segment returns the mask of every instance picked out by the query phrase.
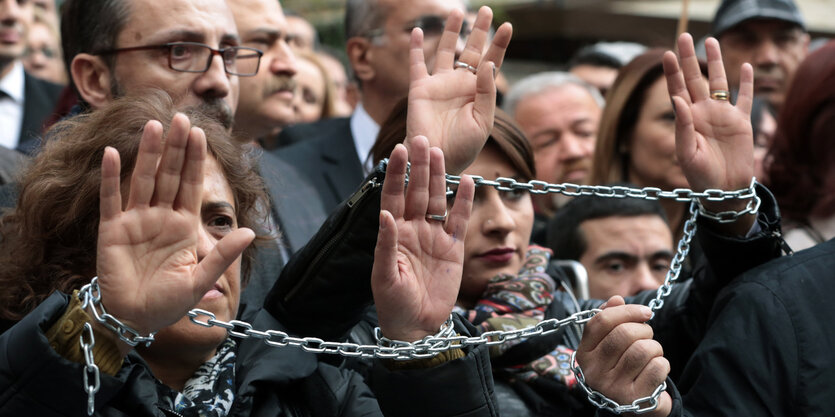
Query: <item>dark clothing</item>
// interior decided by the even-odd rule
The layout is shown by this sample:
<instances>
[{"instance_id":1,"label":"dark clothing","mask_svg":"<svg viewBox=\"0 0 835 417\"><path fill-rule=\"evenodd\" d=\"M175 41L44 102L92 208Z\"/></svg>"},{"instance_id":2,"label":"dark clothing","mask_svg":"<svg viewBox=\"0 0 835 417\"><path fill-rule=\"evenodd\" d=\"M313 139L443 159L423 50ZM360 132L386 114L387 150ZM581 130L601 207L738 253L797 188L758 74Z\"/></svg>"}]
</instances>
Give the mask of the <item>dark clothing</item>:
<instances>
[{"instance_id":1,"label":"dark clothing","mask_svg":"<svg viewBox=\"0 0 835 417\"><path fill-rule=\"evenodd\" d=\"M678 408L670 415L717 416L829 416L833 414L832 400L835 396L835 330L831 322L835 316L835 305L830 299L835 292L835 239L806 250L768 263L746 273L727 286L717 298L709 319L707 332L686 367L678 384L683 400L684 410Z\"/></svg>"},{"instance_id":2,"label":"dark clothing","mask_svg":"<svg viewBox=\"0 0 835 417\"><path fill-rule=\"evenodd\" d=\"M31 159L17 151L0 146L0 185L8 184L14 181L21 169L27 166Z\"/></svg>"},{"instance_id":3,"label":"dark clothing","mask_svg":"<svg viewBox=\"0 0 835 417\"><path fill-rule=\"evenodd\" d=\"M313 123L293 126L281 131L280 138L293 137L294 144L271 151L274 154L296 168L317 190L325 210L328 214L334 209L354 191L363 178L362 162L357 156L350 125L350 118L334 118Z\"/></svg>"},{"instance_id":4,"label":"dark clothing","mask_svg":"<svg viewBox=\"0 0 835 417\"><path fill-rule=\"evenodd\" d=\"M378 225L379 199L384 167L381 163L362 188L331 216L328 223L286 267L281 278L268 297L264 306L295 331L328 339L349 338L367 343L375 322L369 280ZM679 374L704 334L708 315L716 294L734 277L746 270L780 256L779 216L774 199L764 187L758 187L757 191L763 201L758 217L761 231L748 238L730 238L713 232L709 221L700 218L697 236L702 247L706 247L704 260L695 266L695 278L677 285L651 323L672 367L672 375ZM546 414L559 410L566 415L587 415L591 412L574 392L558 386L538 386L534 388L520 385L513 388L535 412ZM545 336L530 339L512 348L503 355L503 363L492 365L502 367L529 362L544 355L560 345L576 348L582 335L572 328ZM564 318L577 311L598 307L603 301L585 300L576 305L566 293L557 293L545 313L547 318ZM657 294L654 290L629 298L627 302L647 304ZM348 360L348 365L362 373L375 366ZM507 386L501 386L502 392L508 394Z\"/></svg>"},{"instance_id":5,"label":"dark clothing","mask_svg":"<svg viewBox=\"0 0 835 417\"><path fill-rule=\"evenodd\" d=\"M24 80L24 104L23 115L17 151L29 155L34 155L40 147L44 124L52 116L54 108L60 96L63 86L43 80L25 73Z\"/></svg>"},{"instance_id":6,"label":"dark clothing","mask_svg":"<svg viewBox=\"0 0 835 417\"><path fill-rule=\"evenodd\" d=\"M251 313L260 309L263 305L266 295L275 283L290 255L304 246L326 220L326 214L316 191L309 182L292 166L267 152L260 152L258 163L258 171L264 182L270 197L270 219L278 229L277 241L267 242L256 247L255 258L249 282L241 295L241 303L238 316L245 318Z\"/></svg>"},{"instance_id":7,"label":"dark clothing","mask_svg":"<svg viewBox=\"0 0 835 417\"><path fill-rule=\"evenodd\" d=\"M370 380L374 394L357 374L318 362L316 356L294 347L274 348L254 338L238 341L236 360L235 397L229 416L348 416L381 415L380 406L388 415L426 416L431 415L466 416L497 416L492 397L492 380L484 347L470 350L464 358L447 362L434 368L404 371L389 371L383 366L377 367ZM86 416L87 396L83 388L83 365L64 359L48 345L45 332L66 310L70 296L55 293L30 314L0 337L0 416ZM132 350L115 376L101 375L101 388L95 398L97 416L171 416L176 414L165 409L157 390L158 383L140 356ZM282 325L262 310L252 323L255 328L282 330ZM455 328L465 335L472 329L459 320Z\"/></svg>"}]
</instances>

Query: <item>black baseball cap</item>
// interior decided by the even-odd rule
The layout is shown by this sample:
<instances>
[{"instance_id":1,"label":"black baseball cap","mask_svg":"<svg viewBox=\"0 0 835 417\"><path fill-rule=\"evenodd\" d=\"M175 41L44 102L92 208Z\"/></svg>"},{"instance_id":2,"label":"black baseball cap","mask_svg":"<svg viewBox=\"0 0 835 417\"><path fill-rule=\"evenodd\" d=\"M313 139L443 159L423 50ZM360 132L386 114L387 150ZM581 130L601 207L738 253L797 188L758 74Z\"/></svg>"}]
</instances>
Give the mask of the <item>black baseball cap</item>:
<instances>
[{"instance_id":1,"label":"black baseball cap","mask_svg":"<svg viewBox=\"0 0 835 417\"><path fill-rule=\"evenodd\" d=\"M717 36L729 29L745 21L753 19L774 19L792 23L805 30L805 24L798 8L793 0L723 0L717 10L712 23L712 32L713 36Z\"/></svg>"}]
</instances>

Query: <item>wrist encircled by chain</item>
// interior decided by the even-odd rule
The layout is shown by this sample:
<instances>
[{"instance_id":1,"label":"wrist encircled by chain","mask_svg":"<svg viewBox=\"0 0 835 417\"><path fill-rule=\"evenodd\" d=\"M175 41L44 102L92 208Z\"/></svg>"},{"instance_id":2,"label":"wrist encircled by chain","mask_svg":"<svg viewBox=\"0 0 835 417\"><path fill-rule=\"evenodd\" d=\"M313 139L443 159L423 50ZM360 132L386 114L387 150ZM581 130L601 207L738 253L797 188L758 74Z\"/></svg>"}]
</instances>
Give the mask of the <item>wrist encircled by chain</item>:
<instances>
[{"instance_id":1,"label":"wrist encircled by chain","mask_svg":"<svg viewBox=\"0 0 835 417\"><path fill-rule=\"evenodd\" d=\"M82 302L82 308L85 309L89 306L96 321L115 333L119 339L131 346L134 347L141 343L145 343L146 348L154 341L155 331L146 336L142 336L139 332L126 325L115 317L107 313L101 299L101 294L98 283L98 277L94 277L89 284L82 287L79 292L79 297Z\"/></svg>"}]
</instances>

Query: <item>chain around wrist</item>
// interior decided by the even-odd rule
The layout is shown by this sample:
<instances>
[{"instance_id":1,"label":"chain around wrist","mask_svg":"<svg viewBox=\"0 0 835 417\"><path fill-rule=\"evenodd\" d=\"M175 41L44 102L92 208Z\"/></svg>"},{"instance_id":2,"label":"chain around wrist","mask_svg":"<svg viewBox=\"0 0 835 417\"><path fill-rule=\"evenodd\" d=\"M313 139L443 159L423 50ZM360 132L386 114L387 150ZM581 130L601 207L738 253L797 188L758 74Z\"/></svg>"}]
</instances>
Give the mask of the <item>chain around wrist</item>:
<instances>
[{"instance_id":1,"label":"chain around wrist","mask_svg":"<svg viewBox=\"0 0 835 417\"><path fill-rule=\"evenodd\" d=\"M106 328L114 332L120 340L133 347L143 342L147 348L154 341L155 331L144 337L137 331L123 323L115 317L107 313L102 303L100 289L97 281L98 277L94 277L89 284L83 286L79 292L79 298L82 302L82 308L85 309L89 306L93 316L96 321Z\"/></svg>"}]
</instances>

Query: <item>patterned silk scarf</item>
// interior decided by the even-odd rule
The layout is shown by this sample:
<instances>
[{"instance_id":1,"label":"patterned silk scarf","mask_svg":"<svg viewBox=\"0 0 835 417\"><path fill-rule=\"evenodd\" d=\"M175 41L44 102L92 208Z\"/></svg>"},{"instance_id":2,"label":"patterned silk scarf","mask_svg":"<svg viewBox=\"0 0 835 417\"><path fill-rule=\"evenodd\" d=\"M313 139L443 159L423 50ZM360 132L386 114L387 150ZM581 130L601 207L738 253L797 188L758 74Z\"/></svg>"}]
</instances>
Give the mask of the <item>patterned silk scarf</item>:
<instances>
[{"instance_id":1,"label":"patterned silk scarf","mask_svg":"<svg viewBox=\"0 0 835 417\"><path fill-rule=\"evenodd\" d=\"M236 342L229 337L220 347L216 355L208 361L203 364L185 384L182 392L177 392L161 385L161 396L172 410L186 417L224 417L228 415L234 400L235 391L234 386L235 374Z\"/></svg>"},{"instance_id":2,"label":"patterned silk scarf","mask_svg":"<svg viewBox=\"0 0 835 417\"><path fill-rule=\"evenodd\" d=\"M556 289L556 282L546 271L552 253L549 249L532 245L528 248L525 261L518 275L500 274L490 280L482 298L471 311L456 307L456 311L483 331L501 330L505 331L519 329L537 324L544 319L544 311L554 298L553 294ZM529 382L538 378L546 378L558 381L570 388L576 381L570 369L570 356L573 351L565 346L559 345L549 353L531 362L503 369L514 379ZM496 359L513 347L525 341L518 339L491 347L491 357Z\"/></svg>"}]
</instances>

